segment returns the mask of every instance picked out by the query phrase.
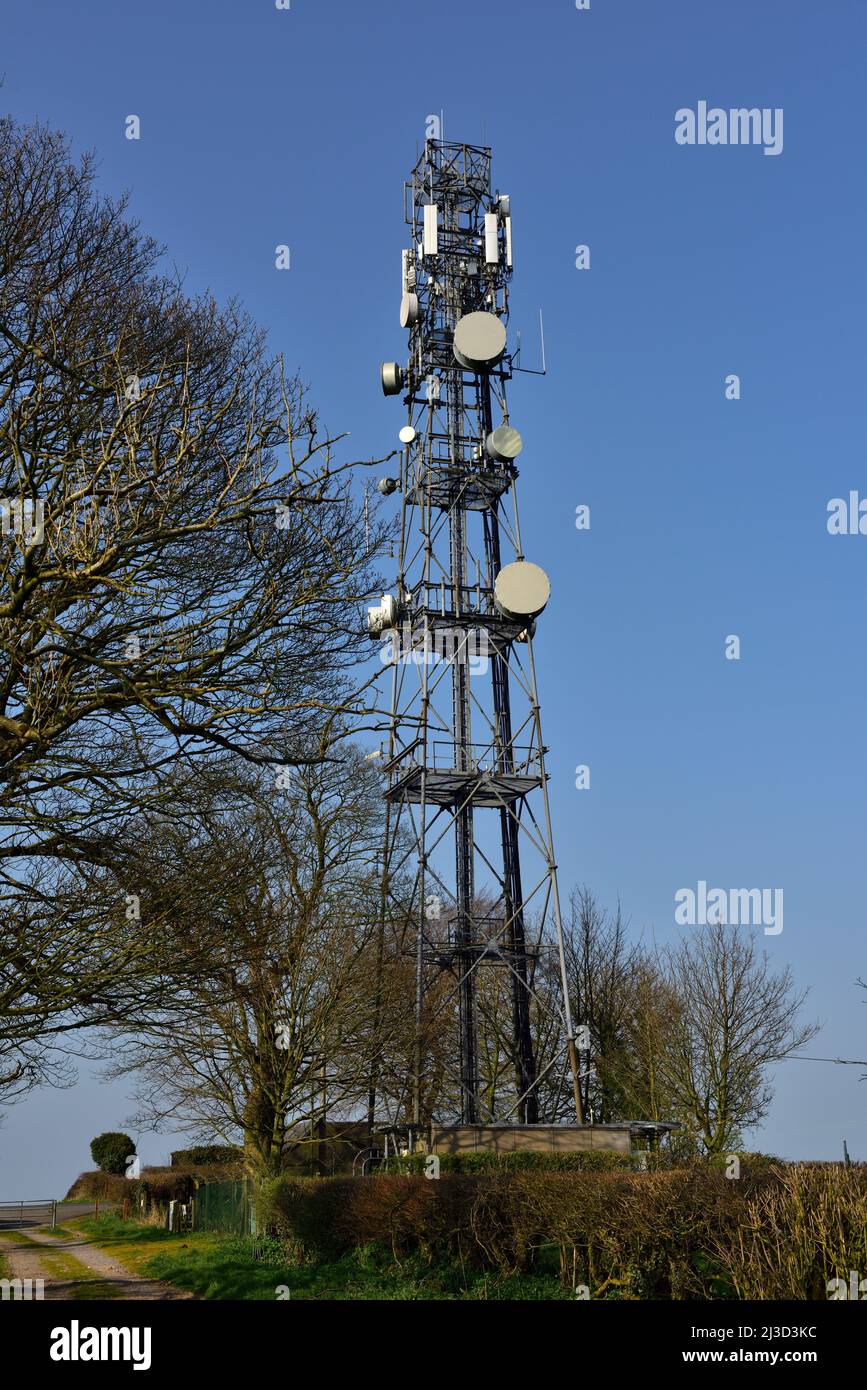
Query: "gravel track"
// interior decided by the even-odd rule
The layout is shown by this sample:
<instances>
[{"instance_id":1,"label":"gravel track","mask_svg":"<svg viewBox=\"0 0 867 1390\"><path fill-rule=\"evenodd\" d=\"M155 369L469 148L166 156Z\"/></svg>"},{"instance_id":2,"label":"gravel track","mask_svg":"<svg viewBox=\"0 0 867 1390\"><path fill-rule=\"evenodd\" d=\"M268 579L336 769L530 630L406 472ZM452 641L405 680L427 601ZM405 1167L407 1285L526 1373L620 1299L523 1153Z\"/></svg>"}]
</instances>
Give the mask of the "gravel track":
<instances>
[{"instance_id":1,"label":"gravel track","mask_svg":"<svg viewBox=\"0 0 867 1390\"><path fill-rule=\"evenodd\" d=\"M171 1285L133 1273L124 1266L110 1253L90 1245L83 1236L56 1237L43 1233L28 1232L29 1242L69 1254L92 1271L95 1279L112 1287L116 1299L142 1301L192 1299L194 1295ZM50 1271L50 1261L44 1261L32 1243L14 1245L14 1236L0 1240L0 1252L7 1262L13 1278L43 1278L45 1282L44 1300L79 1300L80 1286L72 1281L54 1278Z\"/></svg>"}]
</instances>

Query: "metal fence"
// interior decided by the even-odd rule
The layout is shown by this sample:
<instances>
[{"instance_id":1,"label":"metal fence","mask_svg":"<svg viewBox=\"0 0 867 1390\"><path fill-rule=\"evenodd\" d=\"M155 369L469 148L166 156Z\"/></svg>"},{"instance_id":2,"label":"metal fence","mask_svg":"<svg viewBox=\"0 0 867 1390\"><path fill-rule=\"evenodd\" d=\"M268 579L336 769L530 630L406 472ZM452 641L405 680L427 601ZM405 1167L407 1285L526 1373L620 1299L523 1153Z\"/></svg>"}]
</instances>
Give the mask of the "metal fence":
<instances>
[{"instance_id":1,"label":"metal fence","mask_svg":"<svg viewBox=\"0 0 867 1390\"><path fill-rule=\"evenodd\" d=\"M197 1189L192 1204L192 1229L196 1231L210 1231L239 1235L256 1234L252 1184L248 1179L203 1184Z\"/></svg>"},{"instance_id":2,"label":"metal fence","mask_svg":"<svg viewBox=\"0 0 867 1390\"><path fill-rule=\"evenodd\" d=\"M42 1200L4 1202L0 1201L0 1227L16 1227L28 1224L33 1225L56 1224L56 1213L57 1203L55 1199L40 1199Z\"/></svg>"}]
</instances>

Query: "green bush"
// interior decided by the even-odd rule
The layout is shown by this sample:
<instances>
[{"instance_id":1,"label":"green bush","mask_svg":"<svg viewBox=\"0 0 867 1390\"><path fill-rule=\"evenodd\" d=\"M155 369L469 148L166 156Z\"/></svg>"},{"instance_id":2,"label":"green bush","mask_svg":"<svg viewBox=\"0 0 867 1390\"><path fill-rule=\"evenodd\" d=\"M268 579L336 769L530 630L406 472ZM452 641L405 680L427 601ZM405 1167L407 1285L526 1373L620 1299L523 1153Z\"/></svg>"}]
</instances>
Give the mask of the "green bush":
<instances>
[{"instance_id":1,"label":"green bush","mask_svg":"<svg viewBox=\"0 0 867 1390\"><path fill-rule=\"evenodd\" d=\"M135 1142L127 1135L120 1132L105 1132L92 1139L90 1147L92 1158L102 1172L117 1175L125 1175L127 1168L127 1158L136 1153Z\"/></svg>"}]
</instances>

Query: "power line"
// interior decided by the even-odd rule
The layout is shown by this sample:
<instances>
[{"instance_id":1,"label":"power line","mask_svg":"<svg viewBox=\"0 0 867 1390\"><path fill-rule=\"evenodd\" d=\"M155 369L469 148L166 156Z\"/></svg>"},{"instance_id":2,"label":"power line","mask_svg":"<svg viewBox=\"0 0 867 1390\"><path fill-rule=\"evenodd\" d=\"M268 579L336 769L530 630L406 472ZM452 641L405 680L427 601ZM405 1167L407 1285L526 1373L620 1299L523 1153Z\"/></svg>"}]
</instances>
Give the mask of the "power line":
<instances>
[{"instance_id":1,"label":"power line","mask_svg":"<svg viewBox=\"0 0 867 1390\"><path fill-rule=\"evenodd\" d=\"M780 1060L804 1060L844 1065L855 1065L867 1067L867 1061L838 1058L832 1058L812 1057L799 1054L790 1054L789 1056Z\"/></svg>"}]
</instances>

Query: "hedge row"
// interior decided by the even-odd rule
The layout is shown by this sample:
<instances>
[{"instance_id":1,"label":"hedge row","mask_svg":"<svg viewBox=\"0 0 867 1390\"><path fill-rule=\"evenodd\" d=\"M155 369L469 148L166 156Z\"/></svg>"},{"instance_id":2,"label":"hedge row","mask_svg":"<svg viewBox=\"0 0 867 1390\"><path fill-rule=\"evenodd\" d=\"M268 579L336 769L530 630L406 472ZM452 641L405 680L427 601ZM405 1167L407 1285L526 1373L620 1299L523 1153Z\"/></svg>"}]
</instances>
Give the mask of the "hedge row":
<instances>
[{"instance_id":1,"label":"hedge row","mask_svg":"<svg viewBox=\"0 0 867 1390\"><path fill-rule=\"evenodd\" d=\"M666 1171L674 1169L715 1170L723 1171L730 1166L731 1155L717 1155L710 1158L697 1158L685 1163L674 1159L668 1149L653 1153L621 1154L609 1151L570 1152L518 1151L497 1153L484 1151L439 1155L441 1174L513 1172L525 1171L544 1172L623 1172L636 1171L642 1166L653 1171ZM423 1175L429 1155L419 1154L388 1159L377 1171L382 1172ZM781 1160L762 1153L742 1151L737 1156L741 1164L754 1168L771 1165L782 1166Z\"/></svg>"},{"instance_id":2,"label":"hedge row","mask_svg":"<svg viewBox=\"0 0 867 1390\"><path fill-rule=\"evenodd\" d=\"M530 1172L446 1175L435 1182L415 1175L384 1174L374 1178L278 1179L261 1191L258 1228L280 1236L294 1259L329 1261L356 1247L384 1245L396 1259L419 1252L432 1263L457 1259L502 1275L555 1267L567 1285L586 1285L592 1298L688 1299L740 1298L826 1299L828 1280L867 1267L867 1169L808 1166L742 1168L738 1181L708 1169L628 1174Z\"/></svg>"},{"instance_id":3,"label":"hedge row","mask_svg":"<svg viewBox=\"0 0 867 1390\"><path fill-rule=\"evenodd\" d=\"M630 1171L635 1164L629 1155L603 1151L554 1153L539 1151L489 1152L475 1151L466 1153L438 1155L440 1174L516 1172ZM388 1159L380 1172L423 1175L429 1156L420 1152L413 1155Z\"/></svg>"},{"instance_id":4,"label":"hedge row","mask_svg":"<svg viewBox=\"0 0 867 1390\"><path fill-rule=\"evenodd\" d=\"M170 1159L172 1168L185 1168L227 1164L236 1166L243 1163L244 1153L242 1148L238 1146L214 1144L205 1144L171 1152Z\"/></svg>"},{"instance_id":5,"label":"hedge row","mask_svg":"<svg viewBox=\"0 0 867 1390\"><path fill-rule=\"evenodd\" d=\"M110 1174L97 1170L83 1172L77 1176L66 1195L65 1201L85 1200L94 1201L121 1202L133 1192L137 1184L121 1175Z\"/></svg>"},{"instance_id":6,"label":"hedge row","mask_svg":"<svg viewBox=\"0 0 867 1390\"><path fill-rule=\"evenodd\" d=\"M92 1170L80 1174L68 1192L66 1200L96 1200L120 1204L127 1199L134 1201L143 1192L151 1203L167 1206L170 1200L189 1201L201 1183L222 1181L243 1175L242 1165L201 1165L194 1168L146 1167L138 1180Z\"/></svg>"}]
</instances>

